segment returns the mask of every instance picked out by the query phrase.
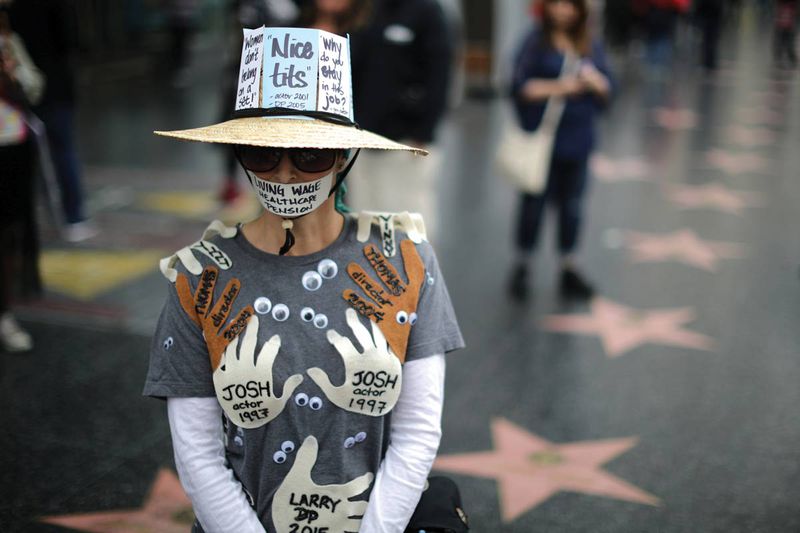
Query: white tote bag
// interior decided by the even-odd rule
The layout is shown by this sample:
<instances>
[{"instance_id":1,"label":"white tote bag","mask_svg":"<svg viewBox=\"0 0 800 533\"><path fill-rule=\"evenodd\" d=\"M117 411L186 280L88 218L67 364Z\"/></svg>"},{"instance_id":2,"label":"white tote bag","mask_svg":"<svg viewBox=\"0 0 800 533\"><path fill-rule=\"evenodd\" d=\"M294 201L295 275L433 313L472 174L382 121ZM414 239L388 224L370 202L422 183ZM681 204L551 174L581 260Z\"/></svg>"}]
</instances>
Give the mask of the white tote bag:
<instances>
[{"instance_id":1,"label":"white tote bag","mask_svg":"<svg viewBox=\"0 0 800 533\"><path fill-rule=\"evenodd\" d=\"M499 144L495 157L495 165L497 173L504 177L514 186L524 192L537 195L544 190L549 172L555 135L565 105L563 97L550 97L546 104L542 119L538 128L532 132L525 131L513 120L508 124ZM575 62L572 54L567 54L562 65L560 77L572 71L572 66Z\"/></svg>"}]
</instances>

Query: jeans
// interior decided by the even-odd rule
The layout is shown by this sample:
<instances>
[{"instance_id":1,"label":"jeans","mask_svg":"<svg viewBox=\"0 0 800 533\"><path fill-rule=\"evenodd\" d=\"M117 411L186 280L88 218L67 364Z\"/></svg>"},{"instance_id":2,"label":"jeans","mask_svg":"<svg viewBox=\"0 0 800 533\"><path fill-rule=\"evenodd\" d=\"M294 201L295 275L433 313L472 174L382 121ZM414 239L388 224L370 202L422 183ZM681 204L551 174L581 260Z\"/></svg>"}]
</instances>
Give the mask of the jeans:
<instances>
[{"instance_id":1,"label":"jeans","mask_svg":"<svg viewBox=\"0 0 800 533\"><path fill-rule=\"evenodd\" d=\"M84 200L79 163L74 142L74 110L72 104L62 103L51 103L36 109L36 113L45 124L53 163L60 188L63 212L67 223L75 223L85 220L84 205Z\"/></svg>"},{"instance_id":2,"label":"jeans","mask_svg":"<svg viewBox=\"0 0 800 533\"><path fill-rule=\"evenodd\" d=\"M550 202L554 204L558 212L558 249L563 256L571 253L577 246L582 217L584 191L587 183L587 173L588 157L576 160L562 160L554 158L551 164L550 171L545 189L542 194L534 195L526 193L521 194L516 239L517 246L521 251L528 252L533 251L537 244L546 203Z\"/></svg>"}]
</instances>

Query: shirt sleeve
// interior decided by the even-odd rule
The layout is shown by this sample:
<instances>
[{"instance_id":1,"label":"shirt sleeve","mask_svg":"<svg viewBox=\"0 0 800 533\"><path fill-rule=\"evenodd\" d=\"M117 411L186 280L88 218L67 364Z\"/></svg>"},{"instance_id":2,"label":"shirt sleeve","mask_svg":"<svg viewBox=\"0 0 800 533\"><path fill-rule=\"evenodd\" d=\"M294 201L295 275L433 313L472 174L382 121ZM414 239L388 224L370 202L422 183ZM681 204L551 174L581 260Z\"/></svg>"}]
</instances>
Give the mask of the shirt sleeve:
<instances>
[{"instance_id":1,"label":"shirt sleeve","mask_svg":"<svg viewBox=\"0 0 800 533\"><path fill-rule=\"evenodd\" d=\"M464 341L452 305L448 290L432 247L427 243L423 242L418 249L425 265L425 276L417 309L417 322L413 325L410 333L406 357L406 362L431 356L435 354L444 354L464 347Z\"/></svg>"},{"instance_id":2,"label":"shirt sleeve","mask_svg":"<svg viewBox=\"0 0 800 533\"><path fill-rule=\"evenodd\" d=\"M445 358L442 353L437 355L405 364L403 372L403 388L392 414L389 447L376 475L375 482L360 529L361 533L401 533L405 530L422 494L440 443L441 435L441 418L444 394Z\"/></svg>"},{"instance_id":3,"label":"shirt sleeve","mask_svg":"<svg viewBox=\"0 0 800 533\"><path fill-rule=\"evenodd\" d=\"M152 341L150 353L150 362L143 393L144 395L158 398L175 397L206 397L215 395L211 366L207 346L204 340L201 328L191 320L181 306L174 284L170 284L168 296L160 316ZM192 291L197 281L193 276L189 275Z\"/></svg>"},{"instance_id":4,"label":"shirt sleeve","mask_svg":"<svg viewBox=\"0 0 800 533\"><path fill-rule=\"evenodd\" d=\"M183 487L192 502L195 514L205 533L241 532L246 533L264 533L265 529L250 505L240 483L235 478L233 472L226 464L221 423L222 411L215 398L170 398L167 402L169 420L176 466Z\"/></svg>"}]
</instances>

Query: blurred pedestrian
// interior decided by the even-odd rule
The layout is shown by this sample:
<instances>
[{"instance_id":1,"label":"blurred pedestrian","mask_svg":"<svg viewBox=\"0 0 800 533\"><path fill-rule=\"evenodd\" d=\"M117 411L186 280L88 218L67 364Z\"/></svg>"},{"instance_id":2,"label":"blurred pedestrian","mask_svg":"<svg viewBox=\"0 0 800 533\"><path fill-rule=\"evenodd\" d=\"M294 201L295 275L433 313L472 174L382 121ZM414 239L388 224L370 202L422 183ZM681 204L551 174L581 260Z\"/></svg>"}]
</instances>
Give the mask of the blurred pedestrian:
<instances>
[{"instance_id":1,"label":"blurred pedestrian","mask_svg":"<svg viewBox=\"0 0 800 533\"><path fill-rule=\"evenodd\" d=\"M696 0L694 8L696 18L702 33L702 44L701 63L706 70L710 71L716 69L718 65L718 44L723 20L724 8L724 0Z\"/></svg>"},{"instance_id":2,"label":"blurred pedestrian","mask_svg":"<svg viewBox=\"0 0 800 533\"><path fill-rule=\"evenodd\" d=\"M11 24L24 41L34 63L41 69L47 82L41 102L34 108L34 112L44 122L60 190L63 211L65 220L64 237L71 242L86 240L96 235L97 230L88 220L85 208L80 164L74 140L76 91L75 82L74 53L77 47L77 34L73 13L67 0L12 0L10 10Z\"/></svg>"},{"instance_id":3,"label":"blurred pedestrian","mask_svg":"<svg viewBox=\"0 0 800 533\"><path fill-rule=\"evenodd\" d=\"M777 0L775 10L774 58L775 62L780 66L784 64L784 56L788 66L793 67L797 66L797 56L795 46L795 41L798 13L798 0Z\"/></svg>"},{"instance_id":4,"label":"blurred pedestrian","mask_svg":"<svg viewBox=\"0 0 800 533\"><path fill-rule=\"evenodd\" d=\"M647 65L650 71L659 75L663 75L671 64L673 55L675 33L680 14L685 13L689 7L690 0L634 0L634 9L642 22L645 41L645 57Z\"/></svg>"},{"instance_id":5,"label":"blurred pedestrian","mask_svg":"<svg viewBox=\"0 0 800 533\"><path fill-rule=\"evenodd\" d=\"M168 58L168 65L173 87L182 88L188 84L188 68L190 56L189 50L196 27L199 4L199 0L167 0L166 7L166 14L170 37L170 48Z\"/></svg>"},{"instance_id":6,"label":"blurred pedestrian","mask_svg":"<svg viewBox=\"0 0 800 533\"><path fill-rule=\"evenodd\" d=\"M264 26L290 26L297 20L299 9L292 0L234 0L228 3L225 67L225 74L222 84L220 109L221 113L220 120L228 120L234 112L240 55L242 47L242 28L252 29ZM238 178L239 165L233 152L229 146L221 145L224 155L224 167L223 184L217 196L224 205L234 203L241 195Z\"/></svg>"},{"instance_id":7,"label":"blurred pedestrian","mask_svg":"<svg viewBox=\"0 0 800 533\"><path fill-rule=\"evenodd\" d=\"M12 352L28 351L32 349L32 338L17 322L11 312L11 302L14 297L28 297L38 294L41 289L38 266L38 239L35 221L34 194L34 153L32 139L26 123L31 104L40 98L44 87L44 78L30 58L20 37L11 31L6 10L8 3L0 0L0 201L2 205L0 212L0 343L4 350Z\"/></svg>"},{"instance_id":8,"label":"blurred pedestrian","mask_svg":"<svg viewBox=\"0 0 800 533\"><path fill-rule=\"evenodd\" d=\"M556 131L549 174L543 193L537 195L521 193L516 233L517 261L512 273L510 291L513 297L524 300L529 294L529 268L538 239L546 204L552 202L558 211L558 248L561 258L560 290L564 296L590 298L595 291L576 266L575 255L582 223L583 202L586 188L588 159L595 143L594 121L597 114L609 100L612 87L604 50L600 41L592 39L588 26L589 12L586 0L543 0L541 25L529 32L516 58L512 83L512 92L520 125L527 131L535 131L541 121L547 101L552 97L565 98L565 106ZM568 56L581 58L576 72L562 74L562 67Z\"/></svg>"},{"instance_id":9,"label":"blurred pedestrian","mask_svg":"<svg viewBox=\"0 0 800 533\"><path fill-rule=\"evenodd\" d=\"M352 40L357 40L358 34L366 25L369 19L372 0L309 0L302 10L298 26L318 29L341 35L356 34L351 37L351 61L353 56L358 56L359 51L354 45Z\"/></svg>"},{"instance_id":10,"label":"blurred pedestrian","mask_svg":"<svg viewBox=\"0 0 800 533\"><path fill-rule=\"evenodd\" d=\"M430 239L435 237L436 194L435 189L438 166L438 152L434 144L436 130L445 113L448 99L453 45L443 10L437 0L375 0L373 4L373 13L369 24L362 34L354 36L353 80L355 89L354 100L356 120L361 126L397 141L427 150L432 154L426 158L410 157L406 154L384 152L373 150L362 151L359 164L352 173L346 201L356 209L387 212L406 210L421 213L426 221ZM398 190L395 184L400 182L406 185Z\"/></svg>"}]
</instances>

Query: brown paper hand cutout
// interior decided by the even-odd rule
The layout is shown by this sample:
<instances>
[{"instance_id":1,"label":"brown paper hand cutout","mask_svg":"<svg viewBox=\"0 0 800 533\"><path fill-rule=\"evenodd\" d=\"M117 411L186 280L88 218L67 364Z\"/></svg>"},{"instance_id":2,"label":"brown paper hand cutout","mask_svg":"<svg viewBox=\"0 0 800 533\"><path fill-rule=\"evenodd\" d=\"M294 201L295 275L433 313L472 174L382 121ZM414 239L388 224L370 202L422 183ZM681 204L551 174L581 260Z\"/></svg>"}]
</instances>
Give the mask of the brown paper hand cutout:
<instances>
[{"instance_id":1,"label":"brown paper hand cutout","mask_svg":"<svg viewBox=\"0 0 800 533\"><path fill-rule=\"evenodd\" d=\"M405 359L410 329L417 321L416 311L421 287L424 280L424 265L412 240L405 239L400 245L405 272L408 278L406 282L374 244L367 244L364 248L364 253L379 281L367 274L361 266L354 262L348 265L347 272L360 289L360 293L348 289L343 292L343 297L357 312L375 322L380 328L392 351L402 363Z\"/></svg>"},{"instance_id":2,"label":"brown paper hand cutout","mask_svg":"<svg viewBox=\"0 0 800 533\"><path fill-rule=\"evenodd\" d=\"M215 286L219 277L219 271L216 267L208 266L202 271L196 291L192 294L188 278L185 274L178 274L175 284L177 293L182 307L188 316L202 328L210 357L212 372L218 369L222 354L229 343L239 335L246 328L248 319L256 313L250 304L244 307L232 321L228 322L235 300L239 294L241 286L240 281L236 278L231 279L225 287L221 297L212 307Z\"/></svg>"}]
</instances>

